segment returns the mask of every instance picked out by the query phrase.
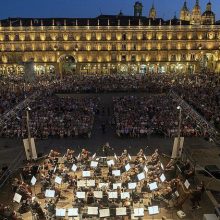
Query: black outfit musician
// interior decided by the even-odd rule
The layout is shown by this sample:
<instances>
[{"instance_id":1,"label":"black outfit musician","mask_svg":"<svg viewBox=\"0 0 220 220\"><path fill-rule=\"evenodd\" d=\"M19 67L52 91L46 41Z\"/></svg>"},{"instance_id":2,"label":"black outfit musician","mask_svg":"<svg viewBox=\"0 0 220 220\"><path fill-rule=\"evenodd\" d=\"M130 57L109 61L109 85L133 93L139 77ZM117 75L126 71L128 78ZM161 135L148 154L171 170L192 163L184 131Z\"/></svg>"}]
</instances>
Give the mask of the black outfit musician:
<instances>
[{"instance_id":1,"label":"black outfit musician","mask_svg":"<svg viewBox=\"0 0 220 220\"><path fill-rule=\"evenodd\" d=\"M95 201L94 197L94 193L91 191L89 193L88 191L87 198L87 204L89 205L94 203Z\"/></svg>"}]
</instances>

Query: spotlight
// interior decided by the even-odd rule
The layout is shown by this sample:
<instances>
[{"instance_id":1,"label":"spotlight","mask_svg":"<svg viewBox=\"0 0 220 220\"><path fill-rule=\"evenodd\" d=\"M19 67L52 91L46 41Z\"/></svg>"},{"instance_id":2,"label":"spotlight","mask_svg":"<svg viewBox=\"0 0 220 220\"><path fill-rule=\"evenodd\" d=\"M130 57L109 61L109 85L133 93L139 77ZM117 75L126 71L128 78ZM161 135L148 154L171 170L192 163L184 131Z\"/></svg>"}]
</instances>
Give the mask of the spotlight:
<instances>
[{"instance_id":1,"label":"spotlight","mask_svg":"<svg viewBox=\"0 0 220 220\"><path fill-rule=\"evenodd\" d=\"M30 111L31 111L31 109L28 105L27 110Z\"/></svg>"},{"instance_id":2,"label":"spotlight","mask_svg":"<svg viewBox=\"0 0 220 220\"><path fill-rule=\"evenodd\" d=\"M181 108L181 106L177 106L177 109L180 110Z\"/></svg>"}]
</instances>

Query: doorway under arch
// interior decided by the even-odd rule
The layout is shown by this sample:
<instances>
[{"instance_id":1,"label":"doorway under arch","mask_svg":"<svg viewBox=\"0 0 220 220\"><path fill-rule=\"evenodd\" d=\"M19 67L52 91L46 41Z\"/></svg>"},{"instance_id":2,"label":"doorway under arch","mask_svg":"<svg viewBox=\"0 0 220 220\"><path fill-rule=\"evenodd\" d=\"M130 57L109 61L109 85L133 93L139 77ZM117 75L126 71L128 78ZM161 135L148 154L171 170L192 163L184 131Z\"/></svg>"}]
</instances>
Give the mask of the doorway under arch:
<instances>
[{"instance_id":1,"label":"doorway under arch","mask_svg":"<svg viewBox=\"0 0 220 220\"><path fill-rule=\"evenodd\" d=\"M65 54L61 56L60 57L58 60L60 73L64 76L67 75L71 75L76 73L76 59L71 55L67 55Z\"/></svg>"}]
</instances>

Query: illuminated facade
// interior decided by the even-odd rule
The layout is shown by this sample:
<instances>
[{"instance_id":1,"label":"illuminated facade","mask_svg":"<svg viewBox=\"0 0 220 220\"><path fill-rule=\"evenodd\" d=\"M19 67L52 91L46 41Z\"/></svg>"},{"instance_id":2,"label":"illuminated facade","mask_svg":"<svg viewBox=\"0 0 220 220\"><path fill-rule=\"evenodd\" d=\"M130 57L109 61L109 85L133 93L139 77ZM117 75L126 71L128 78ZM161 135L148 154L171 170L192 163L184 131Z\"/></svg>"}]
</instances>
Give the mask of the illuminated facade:
<instances>
[{"instance_id":1,"label":"illuminated facade","mask_svg":"<svg viewBox=\"0 0 220 220\"><path fill-rule=\"evenodd\" d=\"M124 16L121 12L118 16L106 15L101 15L96 18L89 19L85 18L74 19L68 18L49 19L11 18L0 21L0 73L5 74L9 73L22 74L24 70L25 63L33 60L37 74L45 74L54 73L63 75L68 74L90 73L94 74L121 73L145 73L182 72L193 73L205 69L217 72L220 72L220 21L215 22L215 16L211 9L211 3L207 3L207 10L202 15L198 0L191 14L188 9L185 2L180 15L180 19L174 18L167 21L156 17L156 8L153 6L148 14L152 17L146 17L142 16L142 7L141 3L136 2L134 8L134 16Z\"/></svg>"}]
</instances>

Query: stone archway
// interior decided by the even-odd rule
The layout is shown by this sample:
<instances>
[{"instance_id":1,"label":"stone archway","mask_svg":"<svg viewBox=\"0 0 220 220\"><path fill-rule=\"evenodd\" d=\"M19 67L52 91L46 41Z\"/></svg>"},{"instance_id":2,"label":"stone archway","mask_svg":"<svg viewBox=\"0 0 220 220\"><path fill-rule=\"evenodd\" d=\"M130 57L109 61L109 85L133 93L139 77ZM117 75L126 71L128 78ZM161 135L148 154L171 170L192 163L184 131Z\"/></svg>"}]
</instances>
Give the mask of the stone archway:
<instances>
[{"instance_id":1,"label":"stone archway","mask_svg":"<svg viewBox=\"0 0 220 220\"><path fill-rule=\"evenodd\" d=\"M60 73L62 78L63 75L64 76L69 75L76 74L76 59L71 55L65 54L61 56L60 56L58 60Z\"/></svg>"}]
</instances>

